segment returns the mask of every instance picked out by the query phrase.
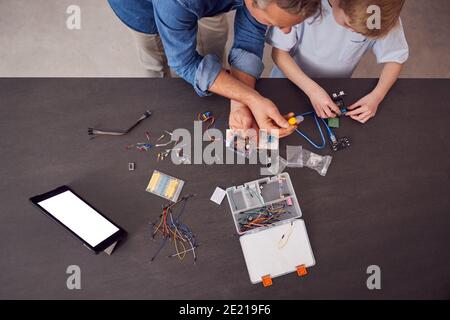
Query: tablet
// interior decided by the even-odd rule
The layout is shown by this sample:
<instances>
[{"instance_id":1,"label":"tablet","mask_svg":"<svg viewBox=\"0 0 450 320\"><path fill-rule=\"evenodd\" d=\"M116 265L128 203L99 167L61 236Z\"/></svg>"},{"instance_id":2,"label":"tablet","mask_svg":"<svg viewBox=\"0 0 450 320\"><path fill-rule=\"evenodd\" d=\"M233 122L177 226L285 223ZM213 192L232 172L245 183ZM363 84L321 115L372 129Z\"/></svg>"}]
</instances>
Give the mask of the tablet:
<instances>
[{"instance_id":1,"label":"tablet","mask_svg":"<svg viewBox=\"0 0 450 320\"><path fill-rule=\"evenodd\" d=\"M38 207L47 215L67 230L78 239L82 241L84 245L96 253L103 251L111 245L123 238L127 234L124 230L103 215L96 209L67 186L61 186L61 187L41 195L30 198L30 201Z\"/></svg>"}]
</instances>

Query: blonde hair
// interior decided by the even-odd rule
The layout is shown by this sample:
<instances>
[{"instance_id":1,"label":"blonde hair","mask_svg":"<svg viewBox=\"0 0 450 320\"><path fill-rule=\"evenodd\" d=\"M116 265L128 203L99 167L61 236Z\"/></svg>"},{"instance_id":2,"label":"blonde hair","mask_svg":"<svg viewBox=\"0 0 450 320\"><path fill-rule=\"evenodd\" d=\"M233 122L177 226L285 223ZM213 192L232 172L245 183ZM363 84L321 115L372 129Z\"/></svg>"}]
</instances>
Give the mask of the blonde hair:
<instances>
[{"instance_id":1,"label":"blonde hair","mask_svg":"<svg viewBox=\"0 0 450 320\"><path fill-rule=\"evenodd\" d=\"M351 27L357 32L362 34L367 37L372 38L381 38L388 34L392 29L398 26L400 14L406 0L339 0L339 6L349 18ZM372 14L368 9L372 5L378 6L380 10L381 27L379 29L375 28L371 29L368 25L368 21Z\"/></svg>"}]
</instances>

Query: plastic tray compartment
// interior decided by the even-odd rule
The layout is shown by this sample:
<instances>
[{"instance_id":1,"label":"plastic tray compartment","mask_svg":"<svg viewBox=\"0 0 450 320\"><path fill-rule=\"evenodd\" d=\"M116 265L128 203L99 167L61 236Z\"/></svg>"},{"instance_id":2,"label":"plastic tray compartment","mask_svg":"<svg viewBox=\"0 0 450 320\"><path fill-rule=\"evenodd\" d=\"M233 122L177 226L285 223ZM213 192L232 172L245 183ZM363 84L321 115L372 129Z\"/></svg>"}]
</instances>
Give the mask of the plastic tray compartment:
<instances>
[{"instance_id":1,"label":"plastic tray compartment","mask_svg":"<svg viewBox=\"0 0 450 320\"><path fill-rule=\"evenodd\" d=\"M246 183L240 186L228 188L227 193L228 199L236 229L238 234L242 235L248 232L253 231L282 223L286 220L298 218L303 216L288 173L283 173L277 176L269 178L264 178ZM278 207L283 206L286 213L279 216L269 225L259 227L255 227L251 229L242 228L242 223L247 220L251 212L253 217L257 211L266 207Z\"/></svg>"}]
</instances>

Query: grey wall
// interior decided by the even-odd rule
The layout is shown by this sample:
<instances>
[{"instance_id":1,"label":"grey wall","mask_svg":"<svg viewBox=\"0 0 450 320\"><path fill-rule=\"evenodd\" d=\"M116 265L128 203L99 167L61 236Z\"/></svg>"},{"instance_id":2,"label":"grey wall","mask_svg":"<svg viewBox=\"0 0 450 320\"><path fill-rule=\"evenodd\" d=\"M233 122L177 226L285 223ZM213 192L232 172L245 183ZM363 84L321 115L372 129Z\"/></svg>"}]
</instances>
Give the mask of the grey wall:
<instances>
[{"instance_id":1,"label":"grey wall","mask_svg":"<svg viewBox=\"0 0 450 320\"><path fill-rule=\"evenodd\" d=\"M105 0L0 0L0 77L143 77L147 75L136 59L133 43L126 29L113 14ZM450 28L450 0L408 0L402 16L411 50L411 56L401 76L414 78L423 77L450 78L450 47L447 33ZM70 31L65 27L66 9L71 4L78 4L82 10L82 30ZM370 54L362 62L355 74L356 77L377 77L379 68ZM272 64L266 50L265 65L267 74Z\"/></svg>"}]
</instances>

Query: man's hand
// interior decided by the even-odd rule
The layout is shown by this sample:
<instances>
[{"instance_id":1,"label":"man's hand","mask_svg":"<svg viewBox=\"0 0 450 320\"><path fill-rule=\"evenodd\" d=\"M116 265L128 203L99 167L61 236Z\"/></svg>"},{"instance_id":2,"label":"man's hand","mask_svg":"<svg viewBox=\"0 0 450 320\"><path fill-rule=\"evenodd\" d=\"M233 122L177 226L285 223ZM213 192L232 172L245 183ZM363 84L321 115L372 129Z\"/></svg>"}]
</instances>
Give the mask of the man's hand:
<instances>
[{"instance_id":1,"label":"man's hand","mask_svg":"<svg viewBox=\"0 0 450 320\"><path fill-rule=\"evenodd\" d=\"M351 110L344 115L349 116L353 119L362 123L366 123L370 119L375 116L377 111L378 107L382 100L383 99L373 92L362 98L347 109Z\"/></svg>"},{"instance_id":2,"label":"man's hand","mask_svg":"<svg viewBox=\"0 0 450 320\"><path fill-rule=\"evenodd\" d=\"M272 101L259 95L258 99L257 99L249 103L249 107L260 129L265 129L269 131L273 129L279 130L279 137L282 138L287 136L294 132L297 126L290 126L286 118L281 115L278 109Z\"/></svg>"},{"instance_id":3,"label":"man's hand","mask_svg":"<svg viewBox=\"0 0 450 320\"><path fill-rule=\"evenodd\" d=\"M229 120L229 125L230 129L235 130L246 130L251 129L258 130L258 126L249 108L243 104L233 100L231 102Z\"/></svg>"},{"instance_id":4,"label":"man's hand","mask_svg":"<svg viewBox=\"0 0 450 320\"><path fill-rule=\"evenodd\" d=\"M340 110L325 90L318 85L314 85L312 89L307 92L314 109L317 115L321 118L335 118L336 116L341 114Z\"/></svg>"}]
</instances>

